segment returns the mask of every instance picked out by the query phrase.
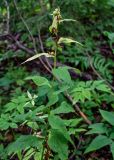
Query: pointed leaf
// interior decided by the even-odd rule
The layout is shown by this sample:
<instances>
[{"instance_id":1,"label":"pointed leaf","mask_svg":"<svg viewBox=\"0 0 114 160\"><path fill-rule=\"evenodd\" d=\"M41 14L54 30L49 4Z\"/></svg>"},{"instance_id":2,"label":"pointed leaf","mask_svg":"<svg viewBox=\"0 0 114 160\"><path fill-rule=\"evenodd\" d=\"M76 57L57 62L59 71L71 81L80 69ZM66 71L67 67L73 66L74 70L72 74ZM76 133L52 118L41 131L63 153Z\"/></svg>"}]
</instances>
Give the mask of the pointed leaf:
<instances>
[{"instance_id":1,"label":"pointed leaf","mask_svg":"<svg viewBox=\"0 0 114 160\"><path fill-rule=\"evenodd\" d=\"M58 116L56 116L52 114L50 115L49 115L48 119L49 123L53 130L54 129L59 130L63 135L66 139L72 143L72 141L70 137L70 135L69 135L63 120Z\"/></svg>"},{"instance_id":2,"label":"pointed leaf","mask_svg":"<svg viewBox=\"0 0 114 160\"><path fill-rule=\"evenodd\" d=\"M86 153L97 150L107 145L111 144L112 141L110 139L103 135L101 135L97 136L90 144L88 148L87 146L87 150L86 148L85 152Z\"/></svg>"},{"instance_id":3,"label":"pointed leaf","mask_svg":"<svg viewBox=\"0 0 114 160\"><path fill-rule=\"evenodd\" d=\"M111 124L113 127L114 125L114 113L103 110L100 110L100 112L102 116L104 119L105 120Z\"/></svg>"},{"instance_id":4,"label":"pointed leaf","mask_svg":"<svg viewBox=\"0 0 114 160\"><path fill-rule=\"evenodd\" d=\"M69 21L73 22L76 22L76 20L72 19L62 19L64 20L60 20L60 22L71 22Z\"/></svg>"},{"instance_id":5,"label":"pointed leaf","mask_svg":"<svg viewBox=\"0 0 114 160\"><path fill-rule=\"evenodd\" d=\"M92 129L85 134L87 135L95 133L101 133L99 134L103 133L101 134L106 133L107 133L107 129L104 125L104 123L95 123L97 124L93 124L88 127Z\"/></svg>"},{"instance_id":6,"label":"pointed leaf","mask_svg":"<svg viewBox=\"0 0 114 160\"><path fill-rule=\"evenodd\" d=\"M63 134L59 131L54 129L51 129L51 131L49 135L48 144L51 149L55 152L58 153L59 158L62 160L67 160L68 158L68 148L67 141Z\"/></svg>"},{"instance_id":7,"label":"pointed leaf","mask_svg":"<svg viewBox=\"0 0 114 160\"><path fill-rule=\"evenodd\" d=\"M31 61L38 58L42 56L50 57L54 57L53 56L48 54L49 53L41 53L37 54L29 58L25 61L22 63L20 64L23 64L27 62Z\"/></svg>"},{"instance_id":8,"label":"pointed leaf","mask_svg":"<svg viewBox=\"0 0 114 160\"><path fill-rule=\"evenodd\" d=\"M25 136L21 136L14 142L12 142L12 143L8 145L7 150L8 154L14 153L15 152L22 151L22 150L27 148L30 147L38 147L39 146L39 142L41 142L41 138L40 140L38 137L30 135L23 135Z\"/></svg>"},{"instance_id":9,"label":"pointed leaf","mask_svg":"<svg viewBox=\"0 0 114 160\"><path fill-rule=\"evenodd\" d=\"M110 147L112 154L114 160L114 141L110 146Z\"/></svg>"},{"instance_id":10,"label":"pointed leaf","mask_svg":"<svg viewBox=\"0 0 114 160\"><path fill-rule=\"evenodd\" d=\"M74 110L71 106L71 104L70 106L67 102L63 101L65 102L62 102L60 106L50 112L54 114L67 113L74 112Z\"/></svg>"},{"instance_id":11,"label":"pointed leaf","mask_svg":"<svg viewBox=\"0 0 114 160\"><path fill-rule=\"evenodd\" d=\"M65 43L66 44L75 43L80 45L83 46L82 44L77 41L73 40L73 39L61 37L58 42L58 44Z\"/></svg>"},{"instance_id":12,"label":"pointed leaf","mask_svg":"<svg viewBox=\"0 0 114 160\"><path fill-rule=\"evenodd\" d=\"M52 69L54 70L52 71L55 76L56 77L63 81L64 83L72 85L72 82L71 77L68 71L68 68L66 67L60 67L56 69Z\"/></svg>"},{"instance_id":13,"label":"pointed leaf","mask_svg":"<svg viewBox=\"0 0 114 160\"><path fill-rule=\"evenodd\" d=\"M47 85L47 86L51 87L50 83L49 82L45 77L37 76L29 76L31 77L27 77L26 80L33 80L33 81L36 85L41 86Z\"/></svg>"}]
</instances>

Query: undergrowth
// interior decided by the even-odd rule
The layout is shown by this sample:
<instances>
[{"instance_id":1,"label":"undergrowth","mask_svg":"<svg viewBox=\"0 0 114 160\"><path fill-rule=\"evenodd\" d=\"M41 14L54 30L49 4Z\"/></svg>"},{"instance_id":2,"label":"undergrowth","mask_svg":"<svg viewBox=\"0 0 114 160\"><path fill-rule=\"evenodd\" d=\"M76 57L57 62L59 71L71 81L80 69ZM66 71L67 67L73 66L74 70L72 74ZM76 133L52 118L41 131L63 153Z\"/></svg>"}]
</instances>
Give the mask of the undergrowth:
<instances>
[{"instance_id":1,"label":"undergrowth","mask_svg":"<svg viewBox=\"0 0 114 160\"><path fill-rule=\"evenodd\" d=\"M3 160L33 160L68 160L82 160L96 160L100 159L105 160L114 159L114 99L114 87L113 70L114 66L113 61L113 43L114 39L113 32L114 19L112 17L114 3L110 0L101 1L95 0L92 1L88 0L78 1L66 0L47 1L43 0L38 3L34 0L29 2L23 1L18 2L4 1L0 7L1 13L0 19L6 19L6 23L10 21L7 19L8 7L10 7L11 20L10 25L10 32L6 33L8 26L4 27L0 36L1 43L0 50L0 78L0 159ZM18 14L19 22L16 17ZM61 16L60 8L63 14ZM111 23L108 18L111 18ZM68 12L65 11L67 7ZM56 8L59 4L60 7Z\"/></svg>"}]
</instances>

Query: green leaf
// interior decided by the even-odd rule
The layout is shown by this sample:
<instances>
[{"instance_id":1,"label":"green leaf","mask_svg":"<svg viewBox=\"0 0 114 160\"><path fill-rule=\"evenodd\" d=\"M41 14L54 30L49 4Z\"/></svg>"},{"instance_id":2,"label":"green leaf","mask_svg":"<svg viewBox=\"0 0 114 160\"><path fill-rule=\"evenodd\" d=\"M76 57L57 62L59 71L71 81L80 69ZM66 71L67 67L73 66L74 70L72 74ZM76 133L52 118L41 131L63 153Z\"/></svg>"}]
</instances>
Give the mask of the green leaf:
<instances>
[{"instance_id":1,"label":"green leaf","mask_svg":"<svg viewBox=\"0 0 114 160\"><path fill-rule=\"evenodd\" d=\"M33 81L36 85L41 86L47 85L47 86L51 87L50 83L49 82L46 78L39 76L29 76L31 77L27 77L26 80L33 80Z\"/></svg>"},{"instance_id":2,"label":"green leaf","mask_svg":"<svg viewBox=\"0 0 114 160\"><path fill-rule=\"evenodd\" d=\"M85 134L87 135L95 133L96 134L97 133L102 134L100 133L104 134L102 133L107 133L107 129L104 125L103 123L95 123L97 124L93 124L88 127L92 129Z\"/></svg>"},{"instance_id":3,"label":"green leaf","mask_svg":"<svg viewBox=\"0 0 114 160\"><path fill-rule=\"evenodd\" d=\"M105 120L111 124L113 127L114 125L114 113L103 110L100 110L100 112L102 116L104 119Z\"/></svg>"},{"instance_id":4,"label":"green leaf","mask_svg":"<svg viewBox=\"0 0 114 160\"><path fill-rule=\"evenodd\" d=\"M111 92L111 89L105 84L101 84L95 87L97 88L95 89L106 92Z\"/></svg>"},{"instance_id":5,"label":"green leaf","mask_svg":"<svg viewBox=\"0 0 114 160\"><path fill-rule=\"evenodd\" d=\"M91 98L91 94L90 90L82 87L78 87L74 88L71 92L71 94L73 98L73 102L74 104L79 101L83 102L87 99L90 100Z\"/></svg>"},{"instance_id":6,"label":"green leaf","mask_svg":"<svg viewBox=\"0 0 114 160\"><path fill-rule=\"evenodd\" d=\"M65 83L71 85L72 85L72 82L71 77L68 71L68 67L60 67L56 69L53 69L52 71L53 73L55 77L56 77L61 80Z\"/></svg>"},{"instance_id":7,"label":"green leaf","mask_svg":"<svg viewBox=\"0 0 114 160\"><path fill-rule=\"evenodd\" d=\"M34 160L41 160L42 153L40 152L35 152L34 156Z\"/></svg>"},{"instance_id":8,"label":"green leaf","mask_svg":"<svg viewBox=\"0 0 114 160\"><path fill-rule=\"evenodd\" d=\"M10 126L12 128L18 128L17 124L15 123L11 123Z\"/></svg>"},{"instance_id":9,"label":"green leaf","mask_svg":"<svg viewBox=\"0 0 114 160\"><path fill-rule=\"evenodd\" d=\"M34 130L37 130L38 128L38 124L35 122L28 122L27 125Z\"/></svg>"},{"instance_id":10,"label":"green leaf","mask_svg":"<svg viewBox=\"0 0 114 160\"><path fill-rule=\"evenodd\" d=\"M48 118L49 122L49 123L53 129L66 130L66 128L64 124L64 121L58 116L56 116L52 114L50 114Z\"/></svg>"},{"instance_id":11,"label":"green leaf","mask_svg":"<svg viewBox=\"0 0 114 160\"><path fill-rule=\"evenodd\" d=\"M0 130L6 130L10 127L10 123L7 121L1 120L0 118Z\"/></svg>"},{"instance_id":12,"label":"green leaf","mask_svg":"<svg viewBox=\"0 0 114 160\"><path fill-rule=\"evenodd\" d=\"M74 118L76 119L63 120L66 126L72 127L76 127L82 120L81 118Z\"/></svg>"},{"instance_id":13,"label":"green leaf","mask_svg":"<svg viewBox=\"0 0 114 160\"><path fill-rule=\"evenodd\" d=\"M68 148L67 141L63 134L59 131L54 129L51 129L49 136L48 143L49 147L55 152L58 153L59 158L62 160L67 160L68 158Z\"/></svg>"},{"instance_id":14,"label":"green leaf","mask_svg":"<svg viewBox=\"0 0 114 160\"><path fill-rule=\"evenodd\" d=\"M22 63L20 64L23 64L27 62L31 61L38 58L42 56L50 57L54 57L53 56L48 54L49 53L41 53L37 54L29 58L25 61Z\"/></svg>"},{"instance_id":15,"label":"green leaf","mask_svg":"<svg viewBox=\"0 0 114 160\"><path fill-rule=\"evenodd\" d=\"M60 106L55 109L50 112L54 114L67 113L74 112L74 111L73 107L66 102L64 102L66 101L62 102Z\"/></svg>"},{"instance_id":16,"label":"green leaf","mask_svg":"<svg viewBox=\"0 0 114 160\"><path fill-rule=\"evenodd\" d=\"M114 132L111 132L110 137L110 139L114 139Z\"/></svg>"},{"instance_id":17,"label":"green leaf","mask_svg":"<svg viewBox=\"0 0 114 160\"><path fill-rule=\"evenodd\" d=\"M66 139L72 143L72 141L69 135L63 120L58 116L56 116L52 114L50 116L49 114L48 120L51 127L53 129L59 130L63 135Z\"/></svg>"},{"instance_id":18,"label":"green leaf","mask_svg":"<svg viewBox=\"0 0 114 160\"><path fill-rule=\"evenodd\" d=\"M20 104L21 105L17 105L17 110L20 112L18 113L24 114L24 105Z\"/></svg>"},{"instance_id":19,"label":"green leaf","mask_svg":"<svg viewBox=\"0 0 114 160\"><path fill-rule=\"evenodd\" d=\"M73 40L73 39L61 37L58 42L58 44L65 43L66 44L75 43L80 45L83 46L82 44L77 41Z\"/></svg>"},{"instance_id":20,"label":"green leaf","mask_svg":"<svg viewBox=\"0 0 114 160\"><path fill-rule=\"evenodd\" d=\"M82 92L83 96L89 100L91 100L91 93L89 89L86 89L82 90Z\"/></svg>"},{"instance_id":21,"label":"green leaf","mask_svg":"<svg viewBox=\"0 0 114 160\"><path fill-rule=\"evenodd\" d=\"M59 94L68 90L70 87L69 85L63 85L59 87L61 88L54 93Z\"/></svg>"},{"instance_id":22,"label":"green leaf","mask_svg":"<svg viewBox=\"0 0 114 160\"><path fill-rule=\"evenodd\" d=\"M48 95L49 102L47 103L47 107L54 105L59 99L57 94L53 91L52 93Z\"/></svg>"},{"instance_id":23,"label":"green leaf","mask_svg":"<svg viewBox=\"0 0 114 160\"><path fill-rule=\"evenodd\" d=\"M69 21L73 22L76 22L76 20L72 19L62 19L64 20L60 20L60 22L71 22Z\"/></svg>"},{"instance_id":24,"label":"green leaf","mask_svg":"<svg viewBox=\"0 0 114 160\"><path fill-rule=\"evenodd\" d=\"M4 107L6 108L5 111L6 112L8 112L14 110L16 107L15 103L11 102L7 103Z\"/></svg>"},{"instance_id":25,"label":"green leaf","mask_svg":"<svg viewBox=\"0 0 114 160\"><path fill-rule=\"evenodd\" d=\"M33 156L35 152L33 148L32 148L28 150L24 156L23 160L30 160L32 156L32 154Z\"/></svg>"},{"instance_id":26,"label":"green leaf","mask_svg":"<svg viewBox=\"0 0 114 160\"><path fill-rule=\"evenodd\" d=\"M110 145L110 149L112 153L113 158L114 160L114 142Z\"/></svg>"},{"instance_id":27,"label":"green leaf","mask_svg":"<svg viewBox=\"0 0 114 160\"><path fill-rule=\"evenodd\" d=\"M15 153L17 153L19 151L25 150L26 148L31 147L38 147L40 142L41 142L41 138L40 140L38 137L30 135L23 135L25 136L20 136L16 141L8 145L7 150L8 154Z\"/></svg>"},{"instance_id":28,"label":"green leaf","mask_svg":"<svg viewBox=\"0 0 114 160\"><path fill-rule=\"evenodd\" d=\"M96 80L92 83L94 84L90 86L94 88L95 88L100 91L107 92L111 93L111 89L109 88L107 84L106 85L104 80Z\"/></svg>"},{"instance_id":29,"label":"green leaf","mask_svg":"<svg viewBox=\"0 0 114 160\"><path fill-rule=\"evenodd\" d=\"M85 149L85 153L86 153L97 150L101 148L110 144L111 144L112 141L110 139L103 135L100 135L96 137L89 145L89 147L87 147L86 151Z\"/></svg>"},{"instance_id":30,"label":"green leaf","mask_svg":"<svg viewBox=\"0 0 114 160\"><path fill-rule=\"evenodd\" d=\"M6 151L3 145L4 144L0 144L0 156L1 160L7 160L7 156Z\"/></svg>"}]
</instances>

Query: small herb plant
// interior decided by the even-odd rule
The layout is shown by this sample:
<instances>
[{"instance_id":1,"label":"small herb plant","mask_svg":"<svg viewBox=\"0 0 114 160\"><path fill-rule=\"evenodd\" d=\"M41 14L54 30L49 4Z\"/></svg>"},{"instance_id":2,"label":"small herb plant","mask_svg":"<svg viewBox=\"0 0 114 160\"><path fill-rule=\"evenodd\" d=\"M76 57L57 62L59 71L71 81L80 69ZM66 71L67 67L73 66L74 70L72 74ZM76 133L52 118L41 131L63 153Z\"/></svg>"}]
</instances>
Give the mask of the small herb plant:
<instances>
[{"instance_id":1,"label":"small herb plant","mask_svg":"<svg viewBox=\"0 0 114 160\"><path fill-rule=\"evenodd\" d=\"M82 158L82 154L90 152L101 148L109 144L114 158L114 141L113 128L110 128L110 125L113 126L114 117L113 113L110 113L106 111L100 110L102 117L109 123L108 125L103 122L95 124L91 124L91 117L90 113L94 105L99 107L102 101L98 100L96 96L108 96L106 95L114 96L109 86L105 82L104 80L95 80L81 81L72 79L69 71L72 70L76 71L79 69L66 66L57 67L57 58L59 51L62 55L63 45L75 45L75 44L83 46L83 45L73 39L59 36L59 25L65 21L69 21L73 22L75 20L69 19L62 19L59 7L52 13L53 19L52 24L49 29L51 34L50 41L51 42L47 41L47 45L51 51L49 52L34 55L28 59L23 63L31 61L35 59L44 57L53 59L54 63L52 69L48 68L51 74L51 78L40 76L42 75L34 75L26 77L24 83L31 83L33 89L28 89L27 93L23 92L21 96L13 97L10 102L6 104L3 108L3 113L0 119L0 130L2 130L0 137L1 141L4 141L3 137L5 134L5 138L9 143L5 148L1 143L0 148L0 153L1 159L7 160L10 155L12 159L13 158L18 157L19 160L28 160L32 159L37 160L47 160L51 159L58 160L66 160L73 157L78 158L76 159ZM84 148L83 144L79 144L82 135L84 135L87 130L87 124L91 130L85 134L87 135L94 134L99 134L90 144L88 147ZM83 106L90 106L89 111ZM85 114L87 114L87 118Z\"/></svg>"}]
</instances>

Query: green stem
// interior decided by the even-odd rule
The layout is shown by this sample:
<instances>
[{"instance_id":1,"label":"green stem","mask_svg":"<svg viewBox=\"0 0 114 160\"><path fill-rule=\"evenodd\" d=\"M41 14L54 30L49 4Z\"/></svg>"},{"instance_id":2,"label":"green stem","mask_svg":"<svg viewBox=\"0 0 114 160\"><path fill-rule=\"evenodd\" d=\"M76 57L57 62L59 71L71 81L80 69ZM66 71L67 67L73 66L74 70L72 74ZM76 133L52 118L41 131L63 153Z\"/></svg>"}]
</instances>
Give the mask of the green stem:
<instances>
[{"instance_id":1,"label":"green stem","mask_svg":"<svg viewBox=\"0 0 114 160\"><path fill-rule=\"evenodd\" d=\"M45 147L44 144L45 146L45 139L44 142L42 151L41 160L43 160Z\"/></svg>"},{"instance_id":2,"label":"green stem","mask_svg":"<svg viewBox=\"0 0 114 160\"><path fill-rule=\"evenodd\" d=\"M56 67L57 59L56 54L56 50L55 50L54 63L54 70Z\"/></svg>"}]
</instances>

